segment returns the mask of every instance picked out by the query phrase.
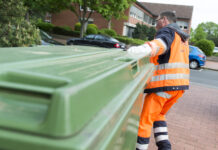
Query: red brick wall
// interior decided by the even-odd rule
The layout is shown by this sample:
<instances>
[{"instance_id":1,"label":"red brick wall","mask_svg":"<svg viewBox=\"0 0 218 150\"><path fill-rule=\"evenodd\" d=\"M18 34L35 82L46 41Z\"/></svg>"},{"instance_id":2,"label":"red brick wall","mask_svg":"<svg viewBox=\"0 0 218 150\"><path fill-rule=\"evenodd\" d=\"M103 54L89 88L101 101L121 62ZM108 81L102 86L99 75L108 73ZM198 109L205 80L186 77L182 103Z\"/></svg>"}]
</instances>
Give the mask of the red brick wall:
<instances>
[{"instance_id":1,"label":"red brick wall","mask_svg":"<svg viewBox=\"0 0 218 150\"><path fill-rule=\"evenodd\" d=\"M72 29L74 29L74 25L78 22L78 19L75 14L68 10L64 11L60 12L62 13L56 14L52 14L52 19L51 23L58 26L62 26L66 25L72 27ZM93 19L93 23L96 24L99 29L106 28L108 28L108 21L103 18L100 14L94 12L91 16L92 17L89 17ZM120 35L122 35L124 22L126 22L129 20L119 19L121 20L112 19L112 29L113 29ZM125 13L127 15L129 14L128 10L126 10Z\"/></svg>"},{"instance_id":2,"label":"red brick wall","mask_svg":"<svg viewBox=\"0 0 218 150\"><path fill-rule=\"evenodd\" d=\"M51 21L52 19L51 23L58 26L62 26L66 25L72 27L70 28L74 29L74 24L78 22L78 18L69 10L65 10L67 11L62 11L61 13L57 14L52 14ZM125 15L129 18L127 19L119 19L121 20L112 19L112 29L113 29L120 35L122 35L123 31L124 23L127 22L132 23L130 24L142 23L148 26L150 26L150 25L135 18L129 16L130 10L130 8L129 8L125 11ZM95 12L94 12L90 18L92 18L94 22L93 23L97 25L99 29L106 28L108 28L108 21L104 19L101 15ZM135 6L144 12L148 15L152 17L151 15L140 7L138 5L134 4ZM187 30L183 30L188 33L190 32L190 25L189 28Z\"/></svg>"},{"instance_id":3,"label":"red brick wall","mask_svg":"<svg viewBox=\"0 0 218 150\"><path fill-rule=\"evenodd\" d=\"M78 23L78 20L76 16L69 10L65 10L67 11L63 11L60 13L56 14L52 14L52 19L51 23L58 26L62 26L66 25L72 27L73 30L74 28L74 26L77 21Z\"/></svg>"}]
</instances>

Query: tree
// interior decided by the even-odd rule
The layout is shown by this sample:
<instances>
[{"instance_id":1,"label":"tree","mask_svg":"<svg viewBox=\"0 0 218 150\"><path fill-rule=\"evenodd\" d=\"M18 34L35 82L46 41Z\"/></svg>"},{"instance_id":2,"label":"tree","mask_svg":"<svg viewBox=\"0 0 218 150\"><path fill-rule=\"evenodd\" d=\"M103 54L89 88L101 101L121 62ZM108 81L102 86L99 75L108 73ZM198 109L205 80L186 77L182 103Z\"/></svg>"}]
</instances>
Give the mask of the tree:
<instances>
[{"instance_id":1,"label":"tree","mask_svg":"<svg viewBox=\"0 0 218 150\"><path fill-rule=\"evenodd\" d=\"M27 8L27 10L26 17L28 21L30 17L32 19L36 18L43 17L44 17L47 12L50 13L57 13L63 10L68 9L70 8L72 1L73 0L23 0L24 4Z\"/></svg>"},{"instance_id":2,"label":"tree","mask_svg":"<svg viewBox=\"0 0 218 150\"><path fill-rule=\"evenodd\" d=\"M86 27L87 23L93 12L98 10L100 3L104 0L72 0L73 3L72 4L70 8L70 9L77 17L81 25L80 36L81 37L83 37L85 32L86 32Z\"/></svg>"},{"instance_id":3,"label":"tree","mask_svg":"<svg viewBox=\"0 0 218 150\"><path fill-rule=\"evenodd\" d=\"M200 48L200 49L204 51L204 53L208 56L212 56L214 48L215 45L213 41L204 39L200 39L202 40L197 41L195 45L196 46Z\"/></svg>"},{"instance_id":4,"label":"tree","mask_svg":"<svg viewBox=\"0 0 218 150\"><path fill-rule=\"evenodd\" d=\"M153 40L156 33L156 31L155 27L150 27L147 35L148 39L149 40Z\"/></svg>"},{"instance_id":5,"label":"tree","mask_svg":"<svg viewBox=\"0 0 218 150\"><path fill-rule=\"evenodd\" d=\"M133 33L132 34L133 38L136 38L144 40L151 40L153 39L156 32L155 28L154 27L150 27L150 29L148 26L141 24L137 23L136 26L136 27Z\"/></svg>"},{"instance_id":6,"label":"tree","mask_svg":"<svg viewBox=\"0 0 218 150\"><path fill-rule=\"evenodd\" d=\"M85 32L85 25L88 21L93 12L98 10L100 2L104 0L23 0L26 7L27 5L28 9L29 7L28 12L30 15L35 14L41 15L39 14L45 15L46 12L53 13L57 13L62 11L63 10L71 10L77 17L81 25L80 37L84 37L83 36Z\"/></svg>"},{"instance_id":7,"label":"tree","mask_svg":"<svg viewBox=\"0 0 218 150\"><path fill-rule=\"evenodd\" d=\"M9 47L28 46L38 44L40 43L40 39L39 30L37 30L35 26L32 25L28 22L25 19L26 8L23 6L23 2L19 0L0 0L0 27L0 47Z\"/></svg>"},{"instance_id":8,"label":"tree","mask_svg":"<svg viewBox=\"0 0 218 150\"><path fill-rule=\"evenodd\" d=\"M113 16L116 19L120 19L121 17L125 18L126 17L124 13L124 12L132 3L136 1L137 0L106 0L102 2L100 7L99 8L98 12L108 21L108 29L111 29L111 22Z\"/></svg>"},{"instance_id":9,"label":"tree","mask_svg":"<svg viewBox=\"0 0 218 150\"><path fill-rule=\"evenodd\" d=\"M207 34L206 33L201 26L198 26L195 30L194 35L194 39L195 37L196 41L198 41L202 39L206 39Z\"/></svg>"},{"instance_id":10,"label":"tree","mask_svg":"<svg viewBox=\"0 0 218 150\"><path fill-rule=\"evenodd\" d=\"M195 29L191 28L190 35L190 41L189 39L190 44L194 45L195 42L196 44L196 39L194 37L194 30Z\"/></svg>"},{"instance_id":11,"label":"tree","mask_svg":"<svg viewBox=\"0 0 218 150\"><path fill-rule=\"evenodd\" d=\"M209 40L211 40L216 44L214 45L218 46L218 24L217 24L213 22L205 22L207 23L202 23L197 26L200 27L201 27L207 35L206 34L206 38Z\"/></svg>"}]
</instances>

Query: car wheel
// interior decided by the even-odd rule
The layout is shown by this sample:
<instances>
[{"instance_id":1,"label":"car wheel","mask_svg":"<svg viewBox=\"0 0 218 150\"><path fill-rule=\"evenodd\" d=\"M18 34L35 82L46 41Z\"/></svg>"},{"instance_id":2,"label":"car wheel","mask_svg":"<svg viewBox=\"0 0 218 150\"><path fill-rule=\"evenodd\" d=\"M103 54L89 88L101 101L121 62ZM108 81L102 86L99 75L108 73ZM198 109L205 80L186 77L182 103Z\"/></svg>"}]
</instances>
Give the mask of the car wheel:
<instances>
[{"instance_id":1,"label":"car wheel","mask_svg":"<svg viewBox=\"0 0 218 150\"><path fill-rule=\"evenodd\" d=\"M199 65L197 61L196 60L192 60L191 62L190 60L189 67L192 69L197 69Z\"/></svg>"}]
</instances>

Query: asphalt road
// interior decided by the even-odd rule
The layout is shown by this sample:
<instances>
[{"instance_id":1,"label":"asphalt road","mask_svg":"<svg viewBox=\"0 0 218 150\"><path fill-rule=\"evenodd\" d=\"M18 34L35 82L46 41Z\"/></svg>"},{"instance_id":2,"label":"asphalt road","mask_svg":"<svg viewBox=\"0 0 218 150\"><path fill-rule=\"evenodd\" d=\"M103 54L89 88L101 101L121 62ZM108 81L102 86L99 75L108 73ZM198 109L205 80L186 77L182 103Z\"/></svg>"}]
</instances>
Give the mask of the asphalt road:
<instances>
[{"instance_id":1,"label":"asphalt road","mask_svg":"<svg viewBox=\"0 0 218 150\"><path fill-rule=\"evenodd\" d=\"M216 88L218 89L218 71L209 70L205 69L201 69L197 70L191 70L190 75L191 73L190 80L192 83L200 85L209 87Z\"/></svg>"}]
</instances>

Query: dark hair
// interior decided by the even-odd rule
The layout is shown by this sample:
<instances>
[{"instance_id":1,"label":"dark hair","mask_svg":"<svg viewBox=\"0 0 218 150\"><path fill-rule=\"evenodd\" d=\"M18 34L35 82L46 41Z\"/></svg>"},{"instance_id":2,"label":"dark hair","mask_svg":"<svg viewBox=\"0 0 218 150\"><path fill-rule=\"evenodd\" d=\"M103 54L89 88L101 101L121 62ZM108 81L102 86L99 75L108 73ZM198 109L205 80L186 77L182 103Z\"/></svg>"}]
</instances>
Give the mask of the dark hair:
<instances>
[{"instance_id":1,"label":"dark hair","mask_svg":"<svg viewBox=\"0 0 218 150\"><path fill-rule=\"evenodd\" d=\"M166 16L168 20L172 23L176 23L176 19L177 21L176 17L177 19L175 12L176 11L164 11L166 12L162 12L160 15L161 18L165 16Z\"/></svg>"}]
</instances>

